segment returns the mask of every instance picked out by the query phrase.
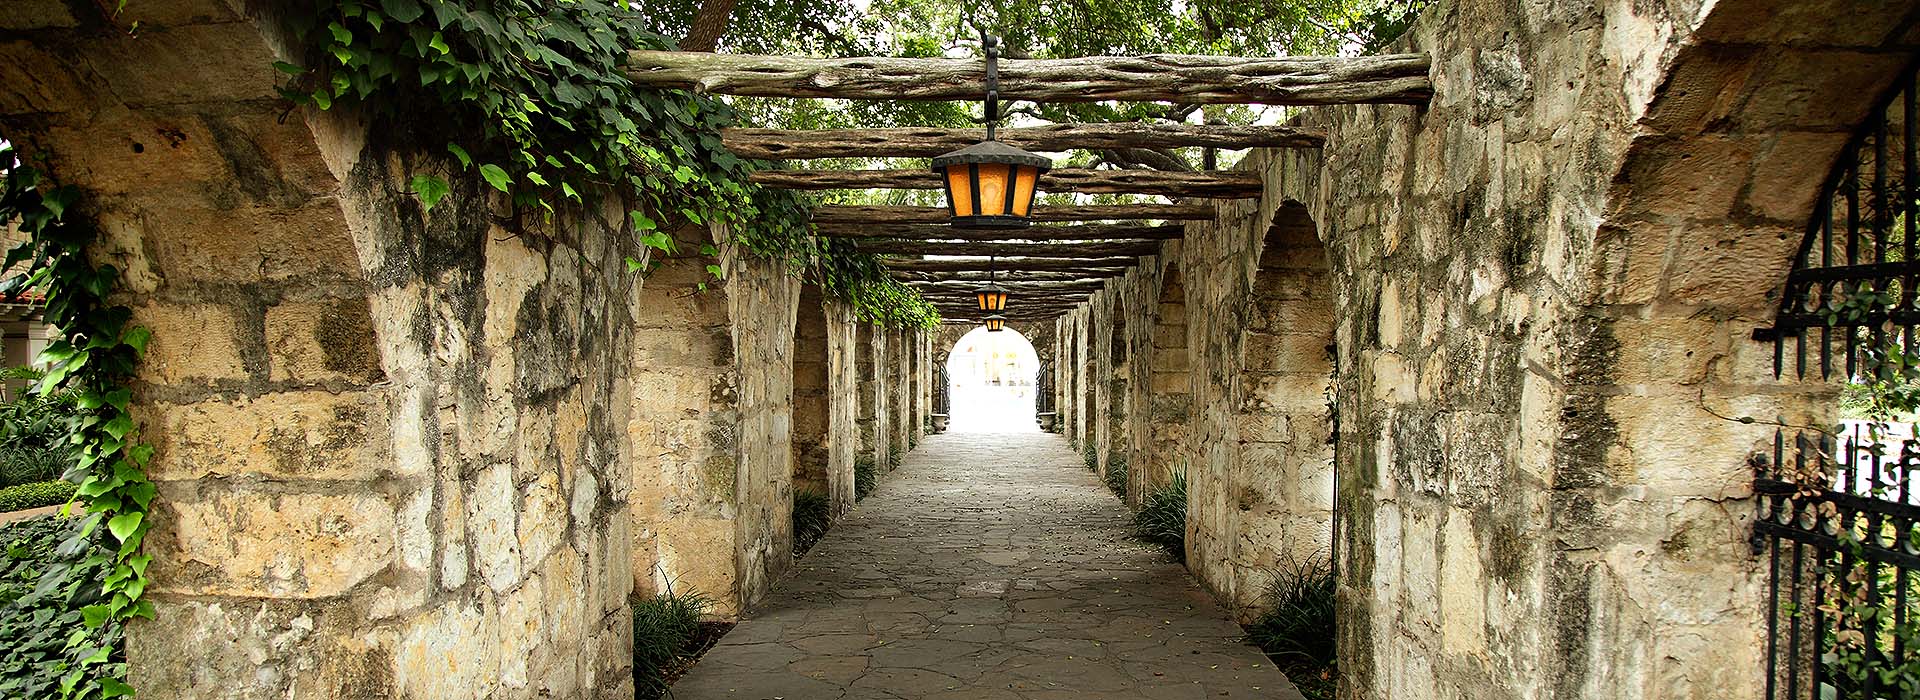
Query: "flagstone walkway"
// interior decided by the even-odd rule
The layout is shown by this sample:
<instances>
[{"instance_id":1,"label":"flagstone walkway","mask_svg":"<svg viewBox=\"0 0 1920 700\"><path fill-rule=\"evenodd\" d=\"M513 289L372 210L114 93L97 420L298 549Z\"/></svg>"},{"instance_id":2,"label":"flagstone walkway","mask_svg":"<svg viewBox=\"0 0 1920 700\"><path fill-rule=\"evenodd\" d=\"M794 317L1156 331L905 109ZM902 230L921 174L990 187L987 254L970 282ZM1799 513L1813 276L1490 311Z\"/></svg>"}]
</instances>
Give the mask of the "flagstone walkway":
<instances>
[{"instance_id":1,"label":"flagstone walkway","mask_svg":"<svg viewBox=\"0 0 1920 700\"><path fill-rule=\"evenodd\" d=\"M1258 650L1240 641L1242 632L1178 564L1157 550L1126 537L1127 509L1101 486L1062 437L1046 434L948 434L930 436L852 513L841 520L766 601L671 688L674 700L975 700L1300 698L1293 686Z\"/></svg>"}]
</instances>

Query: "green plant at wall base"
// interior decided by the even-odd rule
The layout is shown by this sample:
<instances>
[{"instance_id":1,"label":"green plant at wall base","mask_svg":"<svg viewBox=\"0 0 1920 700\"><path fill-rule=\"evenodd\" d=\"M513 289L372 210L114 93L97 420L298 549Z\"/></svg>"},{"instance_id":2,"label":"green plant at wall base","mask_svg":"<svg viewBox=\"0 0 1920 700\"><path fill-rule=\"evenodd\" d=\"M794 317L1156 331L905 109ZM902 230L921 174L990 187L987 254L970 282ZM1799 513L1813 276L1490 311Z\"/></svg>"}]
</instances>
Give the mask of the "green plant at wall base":
<instances>
[{"instance_id":1,"label":"green plant at wall base","mask_svg":"<svg viewBox=\"0 0 1920 700\"><path fill-rule=\"evenodd\" d=\"M1288 676L1308 700L1331 700L1335 689L1336 649L1335 645L1336 579L1329 559L1316 558L1308 560L1283 562L1273 573L1266 602L1269 608L1246 627L1249 641L1263 650Z\"/></svg>"},{"instance_id":2,"label":"green plant at wall base","mask_svg":"<svg viewBox=\"0 0 1920 700\"><path fill-rule=\"evenodd\" d=\"M1140 509L1134 513L1133 527L1135 536L1145 541L1159 545L1178 560L1185 562L1184 544L1188 496L1186 475L1183 469L1175 472L1168 484L1150 492L1143 498Z\"/></svg>"},{"instance_id":3,"label":"green plant at wall base","mask_svg":"<svg viewBox=\"0 0 1920 700\"><path fill-rule=\"evenodd\" d=\"M871 458L863 456L856 459L854 471L856 500L863 500L877 488L878 469L875 463Z\"/></svg>"},{"instance_id":4,"label":"green plant at wall base","mask_svg":"<svg viewBox=\"0 0 1920 700\"><path fill-rule=\"evenodd\" d=\"M633 610L634 632L633 658L636 698L645 699L659 698L666 692L670 681L668 675L688 657L700 652L693 646L700 635L700 619L712 606L712 600L699 593L675 594L670 591L645 598L636 603Z\"/></svg>"},{"instance_id":5,"label":"green plant at wall base","mask_svg":"<svg viewBox=\"0 0 1920 700\"><path fill-rule=\"evenodd\" d=\"M115 648L120 645L119 627L89 627L84 610L102 600L101 582L112 565L110 535L99 530L83 536L84 520L75 518L43 517L0 526L0 641L0 698L59 698L71 641L77 637Z\"/></svg>"},{"instance_id":6,"label":"green plant at wall base","mask_svg":"<svg viewBox=\"0 0 1920 700\"><path fill-rule=\"evenodd\" d=\"M793 499L792 520L794 537L793 556L797 559L813 547L824 535L831 525L831 501L826 494L813 490L796 491Z\"/></svg>"},{"instance_id":7,"label":"green plant at wall base","mask_svg":"<svg viewBox=\"0 0 1920 700\"><path fill-rule=\"evenodd\" d=\"M71 500L77 489L75 485L68 482L57 480L49 480L15 485L0 489L0 513L65 504Z\"/></svg>"},{"instance_id":8,"label":"green plant at wall base","mask_svg":"<svg viewBox=\"0 0 1920 700\"><path fill-rule=\"evenodd\" d=\"M1124 501L1128 497L1129 477L1129 471L1128 460L1124 454L1117 452L1109 456L1108 467L1104 477L1107 487L1116 495Z\"/></svg>"},{"instance_id":9,"label":"green plant at wall base","mask_svg":"<svg viewBox=\"0 0 1920 700\"><path fill-rule=\"evenodd\" d=\"M888 467L890 471L897 469L903 464L903 453L897 446L890 448L888 456Z\"/></svg>"},{"instance_id":10,"label":"green plant at wall base","mask_svg":"<svg viewBox=\"0 0 1920 700\"><path fill-rule=\"evenodd\" d=\"M1095 448L1092 444L1088 444L1082 451L1083 461L1085 468L1089 471L1098 472L1099 465L1097 452Z\"/></svg>"},{"instance_id":11,"label":"green plant at wall base","mask_svg":"<svg viewBox=\"0 0 1920 700\"><path fill-rule=\"evenodd\" d=\"M733 243L753 254L784 261L848 304L863 320L900 326L933 327L939 316L919 295L890 277L876 256L857 252L850 241L825 241L812 236L807 200L797 193L752 186L747 176L763 165L740 159L722 147L718 132L735 121L732 109L718 100L682 92L637 88L625 77L624 66L630 50L671 48L668 40L643 30L644 19L622 2L539 2L535 0L317 0L311 11L288 18L294 32L311 49L303 65L275 64L290 77L281 92L292 101L321 109L354 108L409 132L401 137L434 145L454 172L476 177L510 198L521 212L550 218L566 207L586 205L595 192L614 192L627 212L625 224L643 247L675 253L674 240L662 229L672 222L726 224ZM409 183L427 212L452 189L440 174L419 173ZM640 255L627 257L629 270L645 269Z\"/></svg>"},{"instance_id":12,"label":"green plant at wall base","mask_svg":"<svg viewBox=\"0 0 1920 700\"><path fill-rule=\"evenodd\" d=\"M85 253L97 236L95 229L65 215L80 196L76 189L45 184L35 169L22 165L8 170L0 200L0 226L14 224L25 240L7 253L0 293L15 295L34 290L45 297L44 319L63 335L53 340L39 358L48 367L34 388L42 396L61 394L71 397L75 407L68 426L73 462L64 479L78 484L77 497L87 513L68 547L76 552L86 550L81 544L104 530L109 546L90 551L82 565L101 568L98 597L81 611L86 633L68 636L64 656L48 662L59 674L58 692L63 699L131 696L119 642L124 624L136 617L152 618L152 605L144 599L150 557L139 552L150 525L145 516L157 490L145 475L152 447L139 442L129 407L131 392L127 387L149 338L148 330L130 325L131 309L107 301L119 281L119 271L109 265L94 265ZM0 164L16 163L11 147L0 148Z\"/></svg>"}]
</instances>

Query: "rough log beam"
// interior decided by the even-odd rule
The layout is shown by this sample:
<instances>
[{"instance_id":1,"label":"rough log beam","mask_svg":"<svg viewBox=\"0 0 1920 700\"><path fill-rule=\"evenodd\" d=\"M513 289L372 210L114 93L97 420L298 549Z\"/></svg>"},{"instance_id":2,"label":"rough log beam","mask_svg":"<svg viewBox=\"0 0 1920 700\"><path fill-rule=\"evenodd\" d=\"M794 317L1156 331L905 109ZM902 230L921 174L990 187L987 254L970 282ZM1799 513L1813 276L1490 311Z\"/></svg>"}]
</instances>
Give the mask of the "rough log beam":
<instances>
[{"instance_id":1,"label":"rough log beam","mask_svg":"<svg viewBox=\"0 0 1920 700\"><path fill-rule=\"evenodd\" d=\"M890 271L890 277L903 282L940 282L980 284L989 281L1052 282L1099 281L1124 275L1126 269L1115 269L1111 271L1081 274L1072 272L999 272L981 271L929 273L900 271Z\"/></svg>"},{"instance_id":2,"label":"rough log beam","mask_svg":"<svg viewBox=\"0 0 1920 700\"><path fill-rule=\"evenodd\" d=\"M1030 218L1037 222L1145 220L1212 220L1216 214L1213 206L1200 204L1125 204L1046 207L1035 207ZM818 224L947 224L950 214L944 207L828 205L814 208L811 221Z\"/></svg>"},{"instance_id":3,"label":"rough log beam","mask_svg":"<svg viewBox=\"0 0 1920 700\"><path fill-rule=\"evenodd\" d=\"M1000 286L1014 292L1037 292L1053 290L1096 290L1104 288L1107 284L1106 280L1090 279L1082 279L1071 281L1049 282L1035 282L1003 279L994 281ZM971 294L986 282L937 280L906 281L909 287L927 293L953 292Z\"/></svg>"},{"instance_id":4,"label":"rough log beam","mask_svg":"<svg viewBox=\"0 0 1920 700\"><path fill-rule=\"evenodd\" d=\"M1117 257L1094 259L1009 258L992 259L980 258L885 260L887 266L896 270L931 272L969 271L976 270L1022 271L1027 270L1050 271L1071 271L1080 272L1105 268L1126 268L1137 264L1137 258Z\"/></svg>"},{"instance_id":5,"label":"rough log beam","mask_svg":"<svg viewBox=\"0 0 1920 700\"><path fill-rule=\"evenodd\" d=\"M1088 149L1205 147L1235 149L1263 147L1322 148L1326 138L1324 129L1292 126L1242 126L1124 123L1105 124L1059 124L1036 127L1000 129L997 133L998 140L1022 149L1047 152ZM723 145L740 157L773 160L856 157L932 157L978 143L986 138L984 129L893 128L885 129L795 130L731 128L721 130Z\"/></svg>"},{"instance_id":6,"label":"rough log beam","mask_svg":"<svg viewBox=\"0 0 1920 700\"><path fill-rule=\"evenodd\" d=\"M830 224L816 227L818 235L840 238L878 238L920 240L1004 241L1085 241L1131 239L1169 240L1183 238L1185 231L1183 225L1153 225L1097 224L1038 226L1014 230L996 230L962 229L943 224L878 225Z\"/></svg>"},{"instance_id":7,"label":"rough log beam","mask_svg":"<svg viewBox=\"0 0 1920 700\"><path fill-rule=\"evenodd\" d=\"M1061 243L932 242L925 241L863 240L857 244L858 251L879 254L908 255L1032 257L1059 258L1099 258L1104 257L1153 255L1158 253L1160 242L1150 240L1105 242Z\"/></svg>"},{"instance_id":8,"label":"rough log beam","mask_svg":"<svg viewBox=\"0 0 1920 700\"><path fill-rule=\"evenodd\" d=\"M1067 192L1097 194L1134 194L1192 198L1243 199L1258 198L1263 188L1260 176L1256 173L1240 171L1179 172L1152 170L1108 170L1064 168L1042 175L1037 186L1039 191L1050 193ZM942 178L930 171L914 169L885 170L774 170L752 172L750 182L766 187L791 190L896 189L934 190L944 187Z\"/></svg>"},{"instance_id":9,"label":"rough log beam","mask_svg":"<svg viewBox=\"0 0 1920 700\"><path fill-rule=\"evenodd\" d=\"M1368 103L1425 104L1432 95L1429 57L1423 54L1340 57L1234 57L1157 54L1142 56L999 61L999 99L1042 102L1149 101L1200 104L1318 105ZM855 58L819 58L652 51L632 51L627 69L629 79L642 86L761 97L952 101L977 101L985 99L985 62L976 59L863 57Z\"/></svg>"}]
</instances>

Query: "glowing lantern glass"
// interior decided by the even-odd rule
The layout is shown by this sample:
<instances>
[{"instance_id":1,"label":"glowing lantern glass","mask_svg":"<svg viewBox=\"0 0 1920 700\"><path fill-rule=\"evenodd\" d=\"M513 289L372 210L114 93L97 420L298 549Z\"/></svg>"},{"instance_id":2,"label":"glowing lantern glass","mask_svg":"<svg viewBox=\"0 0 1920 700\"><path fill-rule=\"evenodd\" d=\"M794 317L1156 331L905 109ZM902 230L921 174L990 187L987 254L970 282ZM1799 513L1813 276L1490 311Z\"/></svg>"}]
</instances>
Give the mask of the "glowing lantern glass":
<instances>
[{"instance_id":1,"label":"glowing lantern glass","mask_svg":"<svg viewBox=\"0 0 1920 700\"><path fill-rule=\"evenodd\" d=\"M1003 330L1005 322L1005 318L997 314L985 317L984 322L985 326L988 332L999 332Z\"/></svg>"},{"instance_id":2,"label":"glowing lantern glass","mask_svg":"<svg viewBox=\"0 0 1920 700\"><path fill-rule=\"evenodd\" d=\"M976 297L980 311L997 312L1005 311L1008 296L1008 289L990 282L976 290Z\"/></svg>"},{"instance_id":3,"label":"glowing lantern glass","mask_svg":"<svg viewBox=\"0 0 1920 700\"><path fill-rule=\"evenodd\" d=\"M997 76L998 38L982 35L987 60L986 141L932 159L932 170L940 176L947 194L951 225L960 228L985 229L1015 229L1027 227L1039 175L1050 170L1051 160L995 140L997 124Z\"/></svg>"}]
</instances>

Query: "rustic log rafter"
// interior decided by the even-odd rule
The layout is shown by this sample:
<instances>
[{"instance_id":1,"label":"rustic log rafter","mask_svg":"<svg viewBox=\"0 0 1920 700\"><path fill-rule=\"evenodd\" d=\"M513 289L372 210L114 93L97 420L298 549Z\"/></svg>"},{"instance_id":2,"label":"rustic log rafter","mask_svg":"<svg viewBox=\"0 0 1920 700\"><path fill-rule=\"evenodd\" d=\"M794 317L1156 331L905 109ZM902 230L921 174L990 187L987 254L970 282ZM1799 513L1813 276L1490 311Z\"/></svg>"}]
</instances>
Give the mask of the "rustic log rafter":
<instances>
[{"instance_id":1,"label":"rustic log rafter","mask_svg":"<svg viewBox=\"0 0 1920 700\"><path fill-rule=\"evenodd\" d=\"M1034 222L1157 220L1211 220L1216 216L1213 205L1195 204L1148 204L1138 204L1035 207L1029 216ZM911 224L946 224L950 216L948 209L940 207L847 205L830 205L814 208L811 219L815 224L832 225Z\"/></svg>"},{"instance_id":2,"label":"rustic log rafter","mask_svg":"<svg viewBox=\"0 0 1920 700\"><path fill-rule=\"evenodd\" d=\"M979 284L989 281L1054 282L1102 281L1125 274L1125 269L1116 269L1111 271L1088 273L1041 271L1019 271L1010 273L1002 271L964 271L931 273L903 271L889 271L890 277L903 282L938 282Z\"/></svg>"},{"instance_id":3,"label":"rustic log rafter","mask_svg":"<svg viewBox=\"0 0 1920 700\"><path fill-rule=\"evenodd\" d=\"M1068 258L1094 258L1153 255L1158 253L1160 242L1150 240L1099 242L1050 243L966 242L913 241L909 240L862 240L856 246L861 252L898 255L981 256Z\"/></svg>"},{"instance_id":4,"label":"rustic log rafter","mask_svg":"<svg viewBox=\"0 0 1920 700\"><path fill-rule=\"evenodd\" d=\"M1000 61L998 98L1039 102L1147 101L1205 104L1317 105L1371 103L1425 104L1433 94L1429 57L1423 54L1340 57L1233 57L1160 54L1134 57L1101 57ZM980 60L937 58L815 58L633 50L626 73L634 83L650 87L688 89L710 93L765 97L905 100L980 100L985 98L985 66Z\"/></svg>"},{"instance_id":5,"label":"rustic log rafter","mask_svg":"<svg viewBox=\"0 0 1920 700\"><path fill-rule=\"evenodd\" d=\"M1002 258L991 260L987 258L919 259L887 259L882 261L889 267L896 270L939 272L985 270L1014 271L1028 270L1049 271L1083 271L1110 268L1127 268L1136 265L1138 259L1127 257L1092 259L1022 258Z\"/></svg>"},{"instance_id":6,"label":"rustic log rafter","mask_svg":"<svg viewBox=\"0 0 1920 700\"><path fill-rule=\"evenodd\" d=\"M1003 129L996 132L1000 141L1025 150L1051 152L1086 149L1207 147L1233 149L1258 148L1322 148L1326 138L1324 129L1295 126L1238 126L1171 124L1113 123L1109 124L1065 124ZM740 157L768 160L792 160L825 158L932 157L985 141L984 129L907 128L795 130L728 128L721 131L724 146Z\"/></svg>"},{"instance_id":7,"label":"rustic log rafter","mask_svg":"<svg viewBox=\"0 0 1920 700\"><path fill-rule=\"evenodd\" d=\"M1261 177L1256 173L1240 171L1173 172L1154 170L1101 170L1062 168L1042 175L1037 185L1040 191L1100 194L1134 194L1192 198L1241 199L1258 198L1263 188ZM753 172L748 180L763 187L800 190L870 189L907 189L932 190L944 187L942 177L928 170L891 169L887 170L774 170Z\"/></svg>"},{"instance_id":8,"label":"rustic log rafter","mask_svg":"<svg viewBox=\"0 0 1920 700\"><path fill-rule=\"evenodd\" d=\"M816 227L816 233L821 236L839 238L969 241L987 242L1000 241L1088 241L1117 240L1172 240L1184 237L1185 227L1180 225L1099 224L1035 226L1024 229L1002 230L963 229L941 224L869 225L828 224Z\"/></svg>"}]
</instances>

